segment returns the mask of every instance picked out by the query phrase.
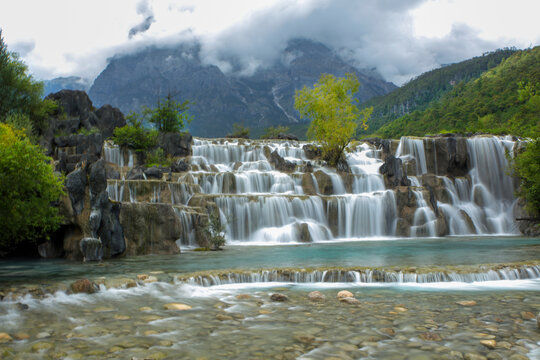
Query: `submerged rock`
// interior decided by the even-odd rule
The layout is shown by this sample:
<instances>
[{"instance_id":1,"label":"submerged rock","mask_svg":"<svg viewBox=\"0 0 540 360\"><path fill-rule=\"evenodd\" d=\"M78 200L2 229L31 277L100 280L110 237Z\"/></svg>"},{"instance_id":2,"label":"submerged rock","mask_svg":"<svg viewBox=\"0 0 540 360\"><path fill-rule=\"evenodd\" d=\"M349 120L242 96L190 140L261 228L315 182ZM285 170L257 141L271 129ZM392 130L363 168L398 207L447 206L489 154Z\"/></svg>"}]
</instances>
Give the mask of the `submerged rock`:
<instances>
[{"instance_id":1,"label":"submerged rock","mask_svg":"<svg viewBox=\"0 0 540 360\"><path fill-rule=\"evenodd\" d=\"M83 259L86 263L86 261L101 261L103 253L102 244L101 240L96 238L87 237L80 240L80 250L83 255Z\"/></svg>"},{"instance_id":2,"label":"submerged rock","mask_svg":"<svg viewBox=\"0 0 540 360\"><path fill-rule=\"evenodd\" d=\"M288 301L289 299L287 295L280 293L273 293L270 297L271 300L277 302L281 302Z\"/></svg>"},{"instance_id":3,"label":"submerged rock","mask_svg":"<svg viewBox=\"0 0 540 360\"><path fill-rule=\"evenodd\" d=\"M75 294L82 293L90 294L94 293L98 291L98 286L94 283L87 279L80 279L71 284L70 287L71 292Z\"/></svg>"},{"instance_id":4,"label":"submerged rock","mask_svg":"<svg viewBox=\"0 0 540 360\"><path fill-rule=\"evenodd\" d=\"M325 301L326 297L326 296L319 291L313 291L308 294L308 299L311 301Z\"/></svg>"},{"instance_id":5,"label":"submerged rock","mask_svg":"<svg viewBox=\"0 0 540 360\"><path fill-rule=\"evenodd\" d=\"M353 298L354 296L350 291L346 290L341 290L343 291L339 291L337 295L337 299L339 300L347 298Z\"/></svg>"},{"instance_id":6,"label":"submerged rock","mask_svg":"<svg viewBox=\"0 0 540 360\"><path fill-rule=\"evenodd\" d=\"M169 303L167 304L166 304L162 307L166 310L172 310L181 311L188 310L192 309L192 307L188 305L180 303Z\"/></svg>"}]
</instances>

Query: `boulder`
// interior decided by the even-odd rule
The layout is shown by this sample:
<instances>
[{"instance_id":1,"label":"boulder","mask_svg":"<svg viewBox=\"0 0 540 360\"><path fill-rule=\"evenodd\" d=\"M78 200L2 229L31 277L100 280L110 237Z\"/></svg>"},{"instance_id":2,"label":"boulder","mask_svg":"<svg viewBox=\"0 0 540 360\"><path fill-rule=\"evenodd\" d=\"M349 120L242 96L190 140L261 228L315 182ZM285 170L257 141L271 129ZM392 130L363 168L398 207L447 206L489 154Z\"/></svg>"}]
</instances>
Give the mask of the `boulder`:
<instances>
[{"instance_id":1,"label":"boulder","mask_svg":"<svg viewBox=\"0 0 540 360\"><path fill-rule=\"evenodd\" d=\"M183 157L192 155L192 148L191 148L193 141L191 134L187 133L160 133L158 137L158 141L159 147L163 149L165 155L170 155L174 157Z\"/></svg>"},{"instance_id":2,"label":"boulder","mask_svg":"<svg viewBox=\"0 0 540 360\"><path fill-rule=\"evenodd\" d=\"M187 162L183 159L178 159L180 160L176 160L171 166L171 171L174 172L178 173L179 172L185 172L189 170L189 163Z\"/></svg>"},{"instance_id":3,"label":"boulder","mask_svg":"<svg viewBox=\"0 0 540 360\"><path fill-rule=\"evenodd\" d=\"M354 296L350 291L344 290L340 290L337 295L337 299L340 300L347 298L354 298Z\"/></svg>"},{"instance_id":4,"label":"boulder","mask_svg":"<svg viewBox=\"0 0 540 360\"><path fill-rule=\"evenodd\" d=\"M313 291L308 294L308 299L311 301L318 301L320 302L325 301L326 297L326 296L319 291Z\"/></svg>"},{"instance_id":5,"label":"boulder","mask_svg":"<svg viewBox=\"0 0 540 360\"><path fill-rule=\"evenodd\" d=\"M163 177L164 170L160 167L153 166L145 170L144 173L145 174L147 179L156 179L161 180Z\"/></svg>"},{"instance_id":6,"label":"boulder","mask_svg":"<svg viewBox=\"0 0 540 360\"><path fill-rule=\"evenodd\" d=\"M105 162L102 158L91 165L89 170L89 184L91 199L92 206L94 205L95 199L102 192L106 191L107 187L107 175L106 171Z\"/></svg>"},{"instance_id":7,"label":"boulder","mask_svg":"<svg viewBox=\"0 0 540 360\"><path fill-rule=\"evenodd\" d=\"M288 296L284 294L280 293L273 293L270 297L271 300L277 302L284 302L289 300Z\"/></svg>"},{"instance_id":8,"label":"boulder","mask_svg":"<svg viewBox=\"0 0 540 360\"><path fill-rule=\"evenodd\" d=\"M87 279L80 279L71 284L70 287L71 292L76 294L81 293L91 294L97 292L99 288L96 284Z\"/></svg>"},{"instance_id":9,"label":"boulder","mask_svg":"<svg viewBox=\"0 0 540 360\"><path fill-rule=\"evenodd\" d=\"M80 250L83 255L83 259L85 262L90 261L101 261L103 256L103 250L101 240L95 238L87 237L80 240Z\"/></svg>"},{"instance_id":10,"label":"boulder","mask_svg":"<svg viewBox=\"0 0 540 360\"><path fill-rule=\"evenodd\" d=\"M296 225L295 223L296 235L296 239L301 242L310 243L308 242L313 242L313 240L307 223L297 223Z\"/></svg>"}]
</instances>

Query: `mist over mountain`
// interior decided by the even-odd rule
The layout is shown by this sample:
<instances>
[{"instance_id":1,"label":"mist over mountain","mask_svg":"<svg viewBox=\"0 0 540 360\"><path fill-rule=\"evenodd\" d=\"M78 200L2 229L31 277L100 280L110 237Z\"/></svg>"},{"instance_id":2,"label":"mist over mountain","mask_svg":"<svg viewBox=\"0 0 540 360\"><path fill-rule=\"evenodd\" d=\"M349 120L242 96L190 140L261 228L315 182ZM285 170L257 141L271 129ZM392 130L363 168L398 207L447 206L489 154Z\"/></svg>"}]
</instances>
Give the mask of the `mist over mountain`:
<instances>
[{"instance_id":1,"label":"mist over mountain","mask_svg":"<svg viewBox=\"0 0 540 360\"><path fill-rule=\"evenodd\" d=\"M71 90L78 90L89 91L92 81L81 77L73 76L69 77L60 77L49 80L43 81L44 85L44 90L43 95L44 97L51 93L55 93L59 91L64 89Z\"/></svg>"},{"instance_id":2,"label":"mist over mountain","mask_svg":"<svg viewBox=\"0 0 540 360\"><path fill-rule=\"evenodd\" d=\"M225 73L217 66L205 63L201 58L201 45L196 42L186 43L170 48L149 47L137 53L113 57L106 68L95 80L89 91L90 96L96 107L107 103L119 108L125 113L139 111L142 105L155 106L158 100L171 92L177 100L189 100L194 102L190 110L195 119L188 127L194 135L211 137L224 135L229 132L235 122L250 127L264 127L272 125L298 123L299 119L293 107L295 90L307 85L312 86L324 72L340 76L350 72L356 73L361 83L358 95L359 100L363 102L375 96L384 95L397 88L394 84L387 82L374 70L361 70L346 62L334 51L323 44L305 39L290 40L273 65L265 68L259 68L251 74L245 75L234 71L235 58L228 59L233 66L231 73Z\"/></svg>"}]
</instances>

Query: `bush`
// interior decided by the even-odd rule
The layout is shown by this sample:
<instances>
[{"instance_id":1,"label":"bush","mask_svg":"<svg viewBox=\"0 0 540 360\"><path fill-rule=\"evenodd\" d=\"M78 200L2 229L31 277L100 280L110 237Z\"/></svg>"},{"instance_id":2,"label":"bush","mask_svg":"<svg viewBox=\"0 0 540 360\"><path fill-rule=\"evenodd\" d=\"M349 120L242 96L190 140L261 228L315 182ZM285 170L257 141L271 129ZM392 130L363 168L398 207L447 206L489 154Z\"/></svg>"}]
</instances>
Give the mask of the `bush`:
<instances>
[{"instance_id":1,"label":"bush","mask_svg":"<svg viewBox=\"0 0 540 360\"><path fill-rule=\"evenodd\" d=\"M44 155L40 147L32 144L22 131L16 130L6 124L0 124L0 229L0 249L10 251L22 243L28 242L34 243L59 227L61 220L57 208L50 203L57 201L63 193L63 179L55 175L50 158Z\"/></svg>"},{"instance_id":2,"label":"bush","mask_svg":"<svg viewBox=\"0 0 540 360\"><path fill-rule=\"evenodd\" d=\"M174 162L176 160L171 156L166 156L164 155L164 151L162 148L158 148L148 153L146 160L147 167L158 166L170 167Z\"/></svg>"},{"instance_id":3,"label":"bush","mask_svg":"<svg viewBox=\"0 0 540 360\"><path fill-rule=\"evenodd\" d=\"M526 209L532 216L540 217L540 138L537 138L528 144L524 152L516 156L512 164L512 168L514 175L520 179L520 187L517 195L525 199L526 201Z\"/></svg>"},{"instance_id":4,"label":"bush","mask_svg":"<svg viewBox=\"0 0 540 360\"><path fill-rule=\"evenodd\" d=\"M248 139L250 133L249 128L246 127L239 123L235 123L234 125L233 123L233 132L228 134L226 137L231 138L243 138Z\"/></svg>"},{"instance_id":5,"label":"bush","mask_svg":"<svg viewBox=\"0 0 540 360\"><path fill-rule=\"evenodd\" d=\"M114 130L112 140L118 145L128 147L138 152L145 151L157 145L157 131L144 128L141 120L138 114L132 113L126 117L128 124L122 127L116 128Z\"/></svg>"},{"instance_id":6,"label":"bush","mask_svg":"<svg viewBox=\"0 0 540 360\"><path fill-rule=\"evenodd\" d=\"M261 139L276 139L280 133L286 134L290 131L289 127L283 126L279 126L275 127L271 126L266 129L263 135L260 136Z\"/></svg>"}]
</instances>

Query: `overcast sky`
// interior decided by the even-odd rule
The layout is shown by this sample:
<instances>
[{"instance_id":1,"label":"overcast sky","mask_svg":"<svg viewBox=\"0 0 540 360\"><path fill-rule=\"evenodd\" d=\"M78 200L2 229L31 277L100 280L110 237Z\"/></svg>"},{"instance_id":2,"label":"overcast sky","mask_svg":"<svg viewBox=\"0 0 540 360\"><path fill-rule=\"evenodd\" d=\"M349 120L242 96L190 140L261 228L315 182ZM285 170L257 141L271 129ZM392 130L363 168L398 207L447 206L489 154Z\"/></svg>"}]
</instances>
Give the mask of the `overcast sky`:
<instances>
[{"instance_id":1,"label":"overcast sky","mask_svg":"<svg viewBox=\"0 0 540 360\"><path fill-rule=\"evenodd\" d=\"M247 74L274 61L290 38L305 37L325 43L359 67L377 68L384 78L399 85L413 77L444 64L460 61L502 47L526 48L540 44L540 27L538 23L540 0L332 0L177 0L1 0L0 5L0 29L9 49L18 52L35 76L40 79L74 75L93 79L106 67L108 58L114 55L134 51L150 44L162 46L174 45L182 41L196 40L201 42L203 61L218 65L224 71L230 71L229 58L234 57L242 66L242 73Z\"/></svg>"}]
</instances>

